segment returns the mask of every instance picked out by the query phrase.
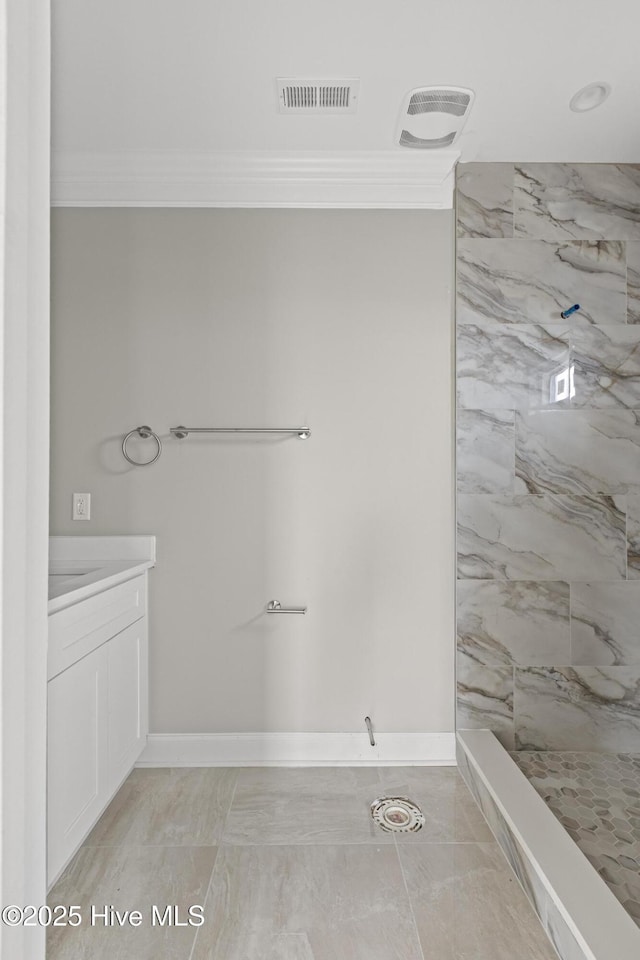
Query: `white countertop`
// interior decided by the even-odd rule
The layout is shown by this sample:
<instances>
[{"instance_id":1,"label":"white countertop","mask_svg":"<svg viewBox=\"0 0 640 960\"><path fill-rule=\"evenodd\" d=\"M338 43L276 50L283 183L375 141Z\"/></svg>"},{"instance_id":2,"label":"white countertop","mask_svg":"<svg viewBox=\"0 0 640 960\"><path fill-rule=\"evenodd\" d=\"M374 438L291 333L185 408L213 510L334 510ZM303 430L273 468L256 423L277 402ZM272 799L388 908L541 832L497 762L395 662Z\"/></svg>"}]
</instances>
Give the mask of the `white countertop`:
<instances>
[{"instance_id":1,"label":"white countertop","mask_svg":"<svg viewBox=\"0 0 640 960\"><path fill-rule=\"evenodd\" d=\"M50 537L49 577L49 597L48 612L51 614L141 574L155 565L155 536L88 537Z\"/></svg>"}]
</instances>

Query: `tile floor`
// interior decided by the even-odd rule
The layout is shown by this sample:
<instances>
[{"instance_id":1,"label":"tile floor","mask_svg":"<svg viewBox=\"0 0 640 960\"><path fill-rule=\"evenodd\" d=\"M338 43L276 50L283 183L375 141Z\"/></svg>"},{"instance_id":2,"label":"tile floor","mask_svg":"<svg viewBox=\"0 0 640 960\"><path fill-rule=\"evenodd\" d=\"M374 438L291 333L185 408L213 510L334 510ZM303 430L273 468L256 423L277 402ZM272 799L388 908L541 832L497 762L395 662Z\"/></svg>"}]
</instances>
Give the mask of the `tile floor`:
<instances>
[{"instance_id":1,"label":"tile floor","mask_svg":"<svg viewBox=\"0 0 640 960\"><path fill-rule=\"evenodd\" d=\"M625 754L606 754L587 752L524 751L512 754L513 758L627 911L640 927L640 756Z\"/></svg>"},{"instance_id":2,"label":"tile floor","mask_svg":"<svg viewBox=\"0 0 640 960\"><path fill-rule=\"evenodd\" d=\"M514 936L518 944L517 960L555 960L556 955L458 772L452 767L350 768L254 769L187 768L134 770L49 895L50 904L79 904L83 917L82 926L49 928L47 960L340 960L514 960ZM369 805L376 797L395 794L408 796L421 806L427 825L417 834L384 834L369 818ZM141 926L107 927L88 923L90 904L141 911ZM152 925L152 905L163 907L176 903L183 923L190 905L204 905L204 922L201 927Z\"/></svg>"}]
</instances>

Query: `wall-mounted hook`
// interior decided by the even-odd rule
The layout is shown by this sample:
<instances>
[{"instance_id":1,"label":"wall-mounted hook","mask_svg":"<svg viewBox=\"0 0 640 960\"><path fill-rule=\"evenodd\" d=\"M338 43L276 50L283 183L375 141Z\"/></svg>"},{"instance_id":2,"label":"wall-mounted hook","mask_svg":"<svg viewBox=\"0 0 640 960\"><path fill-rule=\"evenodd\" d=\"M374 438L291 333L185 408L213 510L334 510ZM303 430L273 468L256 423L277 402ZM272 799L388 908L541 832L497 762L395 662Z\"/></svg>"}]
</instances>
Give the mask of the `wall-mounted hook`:
<instances>
[{"instance_id":1,"label":"wall-mounted hook","mask_svg":"<svg viewBox=\"0 0 640 960\"><path fill-rule=\"evenodd\" d=\"M306 614L307 611L307 607L293 607L287 608L283 607L279 601L275 600L271 600L266 607L266 612L272 614Z\"/></svg>"}]
</instances>

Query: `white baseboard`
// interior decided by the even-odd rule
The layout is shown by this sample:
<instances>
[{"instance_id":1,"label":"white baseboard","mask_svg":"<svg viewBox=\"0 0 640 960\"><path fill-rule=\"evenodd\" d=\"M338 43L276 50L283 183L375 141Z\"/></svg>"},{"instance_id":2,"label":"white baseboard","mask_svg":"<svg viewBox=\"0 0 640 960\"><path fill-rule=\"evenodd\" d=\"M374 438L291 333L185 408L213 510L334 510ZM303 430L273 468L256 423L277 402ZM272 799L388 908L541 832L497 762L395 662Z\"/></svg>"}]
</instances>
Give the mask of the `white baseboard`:
<instances>
[{"instance_id":1,"label":"white baseboard","mask_svg":"<svg viewBox=\"0 0 640 960\"><path fill-rule=\"evenodd\" d=\"M353 733L239 733L217 734L150 734L137 766L148 767L179 766L333 766L455 765L455 733L375 733L376 746L370 746L366 733Z\"/></svg>"}]
</instances>

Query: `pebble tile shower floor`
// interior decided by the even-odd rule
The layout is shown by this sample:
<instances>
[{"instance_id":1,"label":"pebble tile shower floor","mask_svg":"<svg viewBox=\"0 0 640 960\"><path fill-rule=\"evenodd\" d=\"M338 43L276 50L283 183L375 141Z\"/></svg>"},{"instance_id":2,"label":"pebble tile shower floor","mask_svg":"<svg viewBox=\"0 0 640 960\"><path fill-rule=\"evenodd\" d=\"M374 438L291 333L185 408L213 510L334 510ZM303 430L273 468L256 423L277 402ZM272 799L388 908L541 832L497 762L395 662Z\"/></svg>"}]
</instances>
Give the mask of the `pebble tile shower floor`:
<instances>
[{"instance_id":1,"label":"pebble tile shower floor","mask_svg":"<svg viewBox=\"0 0 640 960\"><path fill-rule=\"evenodd\" d=\"M625 754L607 754L587 752L544 752L522 751L511 754L515 761L636 923L640 926L640 756Z\"/></svg>"},{"instance_id":2,"label":"pebble tile shower floor","mask_svg":"<svg viewBox=\"0 0 640 960\"><path fill-rule=\"evenodd\" d=\"M389 768L222 769L218 768L137 769L132 773L49 895L50 904L79 904L86 918L91 903L141 911L146 921L139 927L114 928L88 925L48 930L47 960L298 960L514 960L513 945L517 935L518 960L555 960L555 953L457 770L451 767ZM383 795L409 796L422 808L426 823L418 833L385 834L370 820L370 802ZM201 927L152 927L148 919L153 905L178 904L182 917L190 905L203 904L205 921Z\"/></svg>"}]
</instances>

